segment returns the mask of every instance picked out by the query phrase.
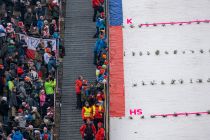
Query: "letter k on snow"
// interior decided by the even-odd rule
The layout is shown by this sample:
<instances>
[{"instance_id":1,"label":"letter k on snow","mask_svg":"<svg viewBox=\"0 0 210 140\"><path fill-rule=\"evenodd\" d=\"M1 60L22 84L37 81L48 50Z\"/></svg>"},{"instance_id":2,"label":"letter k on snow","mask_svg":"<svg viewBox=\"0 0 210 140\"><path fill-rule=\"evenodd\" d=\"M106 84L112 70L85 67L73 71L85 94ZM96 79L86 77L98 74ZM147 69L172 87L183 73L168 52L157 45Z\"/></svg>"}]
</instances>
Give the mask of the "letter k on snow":
<instances>
[{"instance_id":1,"label":"letter k on snow","mask_svg":"<svg viewBox=\"0 0 210 140\"><path fill-rule=\"evenodd\" d=\"M127 24L132 24L132 18L128 19L130 18L127 19Z\"/></svg>"}]
</instances>

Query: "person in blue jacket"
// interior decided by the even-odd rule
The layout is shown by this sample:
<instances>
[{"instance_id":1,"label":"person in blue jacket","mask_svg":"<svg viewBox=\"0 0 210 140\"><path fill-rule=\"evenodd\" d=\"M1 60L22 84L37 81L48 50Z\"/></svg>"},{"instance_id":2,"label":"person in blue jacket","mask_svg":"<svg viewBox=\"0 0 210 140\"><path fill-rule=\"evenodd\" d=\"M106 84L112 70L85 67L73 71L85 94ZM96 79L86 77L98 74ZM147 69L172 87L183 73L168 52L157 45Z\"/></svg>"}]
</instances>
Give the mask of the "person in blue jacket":
<instances>
[{"instance_id":1,"label":"person in blue jacket","mask_svg":"<svg viewBox=\"0 0 210 140\"><path fill-rule=\"evenodd\" d=\"M99 33L101 30L105 30L105 25L106 27L105 23L106 25L105 21L105 17L103 11L97 19L96 22L96 32L94 36L92 37L94 38L98 38L99 34Z\"/></svg>"},{"instance_id":2,"label":"person in blue jacket","mask_svg":"<svg viewBox=\"0 0 210 140\"><path fill-rule=\"evenodd\" d=\"M41 34L41 30L43 29L44 25L44 17L42 16L41 15L37 22L37 27L39 31L39 34Z\"/></svg>"},{"instance_id":3,"label":"person in blue jacket","mask_svg":"<svg viewBox=\"0 0 210 140\"><path fill-rule=\"evenodd\" d=\"M100 31L99 37L96 42L94 52L94 64L97 65L98 56L100 55L101 50L107 48L106 41L106 37L104 31Z\"/></svg>"},{"instance_id":4,"label":"person in blue jacket","mask_svg":"<svg viewBox=\"0 0 210 140\"><path fill-rule=\"evenodd\" d=\"M19 129L17 128L16 128L14 133L12 137L12 140L23 140L23 136Z\"/></svg>"}]
</instances>

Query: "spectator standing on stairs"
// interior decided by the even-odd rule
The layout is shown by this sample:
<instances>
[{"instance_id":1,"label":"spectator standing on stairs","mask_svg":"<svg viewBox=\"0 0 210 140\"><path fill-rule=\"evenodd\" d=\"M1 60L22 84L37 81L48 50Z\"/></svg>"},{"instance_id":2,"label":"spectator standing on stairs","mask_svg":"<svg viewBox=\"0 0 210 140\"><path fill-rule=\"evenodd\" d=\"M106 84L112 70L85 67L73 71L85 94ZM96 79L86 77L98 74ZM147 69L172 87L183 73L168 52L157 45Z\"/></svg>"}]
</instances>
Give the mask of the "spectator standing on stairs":
<instances>
[{"instance_id":1,"label":"spectator standing on stairs","mask_svg":"<svg viewBox=\"0 0 210 140\"><path fill-rule=\"evenodd\" d=\"M103 10L102 3L100 3L104 1L101 0L92 0L92 6L94 10L93 21L94 22L96 22L96 18L98 11L99 13L103 12Z\"/></svg>"},{"instance_id":2,"label":"spectator standing on stairs","mask_svg":"<svg viewBox=\"0 0 210 140\"><path fill-rule=\"evenodd\" d=\"M77 100L76 104L77 104L76 108L79 109L83 108L82 107L81 102L81 92L83 83L82 80L83 82L83 77L81 76L79 76L77 80L75 82L75 89Z\"/></svg>"},{"instance_id":3,"label":"spectator standing on stairs","mask_svg":"<svg viewBox=\"0 0 210 140\"><path fill-rule=\"evenodd\" d=\"M90 107L88 102L85 102L85 105L82 109L82 118L85 123L87 121L85 120L92 119L93 118L92 107Z\"/></svg>"},{"instance_id":4,"label":"spectator standing on stairs","mask_svg":"<svg viewBox=\"0 0 210 140\"><path fill-rule=\"evenodd\" d=\"M87 119L87 122L80 127L80 132L82 136L82 139L87 140L94 140L96 132L96 128L95 127L90 120L91 119Z\"/></svg>"},{"instance_id":5,"label":"spectator standing on stairs","mask_svg":"<svg viewBox=\"0 0 210 140\"><path fill-rule=\"evenodd\" d=\"M103 123L100 122L96 125L98 126L98 130L95 137L96 140L104 140L105 138L105 131L103 127Z\"/></svg>"}]
</instances>

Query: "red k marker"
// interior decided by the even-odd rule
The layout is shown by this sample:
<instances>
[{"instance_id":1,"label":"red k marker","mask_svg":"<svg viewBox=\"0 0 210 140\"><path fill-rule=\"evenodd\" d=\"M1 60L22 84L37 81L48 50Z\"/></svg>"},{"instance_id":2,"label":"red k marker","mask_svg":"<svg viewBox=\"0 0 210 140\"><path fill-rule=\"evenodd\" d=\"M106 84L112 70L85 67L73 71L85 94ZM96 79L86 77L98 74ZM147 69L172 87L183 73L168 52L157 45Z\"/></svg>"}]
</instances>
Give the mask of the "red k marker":
<instances>
[{"instance_id":1,"label":"red k marker","mask_svg":"<svg viewBox=\"0 0 210 140\"><path fill-rule=\"evenodd\" d=\"M127 20L127 24L132 24L132 18L128 19Z\"/></svg>"}]
</instances>

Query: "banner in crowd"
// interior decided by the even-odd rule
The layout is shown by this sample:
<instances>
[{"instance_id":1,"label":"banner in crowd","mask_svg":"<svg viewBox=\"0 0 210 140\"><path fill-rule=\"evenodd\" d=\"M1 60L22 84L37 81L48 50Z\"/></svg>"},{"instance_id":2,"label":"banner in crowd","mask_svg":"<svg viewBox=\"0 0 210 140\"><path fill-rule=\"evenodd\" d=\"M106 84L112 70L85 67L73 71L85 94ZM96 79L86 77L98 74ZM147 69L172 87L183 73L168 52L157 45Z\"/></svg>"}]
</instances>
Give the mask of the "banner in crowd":
<instances>
[{"instance_id":1,"label":"banner in crowd","mask_svg":"<svg viewBox=\"0 0 210 140\"><path fill-rule=\"evenodd\" d=\"M25 38L26 44L27 42L28 49L32 50L36 50L36 49L41 41L43 41L45 45L46 48L47 46L47 42L49 42L49 40L52 44L52 50L55 51L56 49L56 39L46 39L31 37L23 34L19 34L19 38L21 39L22 37Z\"/></svg>"},{"instance_id":2,"label":"banner in crowd","mask_svg":"<svg viewBox=\"0 0 210 140\"><path fill-rule=\"evenodd\" d=\"M35 58L35 53L36 49L41 41L43 41L45 45L45 47L47 47L47 43L50 41L52 45L52 51L56 51L56 39L45 39L32 37L22 34L17 34L19 35L19 39L24 38L26 43L27 43L27 47L28 46L26 54L28 58L33 59Z\"/></svg>"}]
</instances>

